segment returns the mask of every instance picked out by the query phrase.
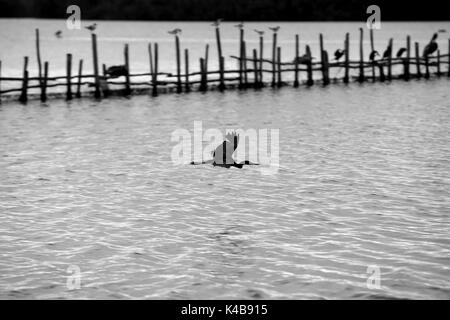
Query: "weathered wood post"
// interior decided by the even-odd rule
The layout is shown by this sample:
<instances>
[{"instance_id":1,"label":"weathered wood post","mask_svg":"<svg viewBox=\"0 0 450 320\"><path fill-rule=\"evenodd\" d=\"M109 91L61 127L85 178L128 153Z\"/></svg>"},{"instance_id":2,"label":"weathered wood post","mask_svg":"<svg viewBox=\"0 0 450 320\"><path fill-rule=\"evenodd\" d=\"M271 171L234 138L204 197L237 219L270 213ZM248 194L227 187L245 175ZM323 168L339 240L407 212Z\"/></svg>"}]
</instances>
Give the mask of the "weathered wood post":
<instances>
[{"instance_id":1,"label":"weathered wood post","mask_svg":"<svg viewBox=\"0 0 450 320\"><path fill-rule=\"evenodd\" d=\"M311 51L309 45L306 45L306 54L308 58L307 61L307 84L308 86L312 86L314 83L313 77L312 62L312 58Z\"/></svg>"},{"instance_id":2,"label":"weathered wood post","mask_svg":"<svg viewBox=\"0 0 450 320\"><path fill-rule=\"evenodd\" d=\"M95 98L101 98L100 87L99 77L98 60L97 43L97 39L96 34L92 33L91 37L92 37L93 58L94 70L95 91Z\"/></svg>"},{"instance_id":3,"label":"weathered wood post","mask_svg":"<svg viewBox=\"0 0 450 320\"><path fill-rule=\"evenodd\" d=\"M345 55L345 59L344 63L345 71L344 80L343 78L344 83L349 83L349 33L346 33L345 38L345 47L344 51Z\"/></svg>"},{"instance_id":4,"label":"weathered wood post","mask_svg":"<svg viewBox=\"0 0 450 320\"><path fill-rule=\"evenodd\" d=\"M388 80L391 81L392 79L392 57L393 43L393 39L392 37L389 41L388 48L390 48L390 51L388 57Z\"/></svg>"},{"instance_id":5,"label":"weathered wood post","mask_svg":"<svg viewBox=\"0 0 450 320\"><path fill-rule=\"evenodd\" d=\"M379 68L380 80L380 82L384 82L385 80L385 76L383 64L379 63L377 64Z\"/></svg>"},{"instance_id":6,"label":"weathered wood post","mask_svg":"<svg viewBox=\"0 0 450 320\"><path fill-rule=\"evenodd\" d=\"M186 92L190 92L189 74L189 53L188 49L186 49L184 50L185 56L185 90Z\"/></svg>"},{"instance_id":7,"label":"weathered wood post","mask_svg":"<svg viewBox=\"0 0 450 320\"><path fill-rule=\"evenodd\" d=\"M0 105L1 103L1 80L2 66L2 62L0 59Z\"/></svg>"},{"instance_id":8,"label":"weathered wood post","mask_svg":"<svg viewBox=\"0 0 450 320\"><path fill-rule=\"evenodd\" d=\"M225 90L226 87L225 86L224 69L225 67L224 68L225 61L223 55L220 59L219 63L220 67L220 77L219 90L221 91Z\"/></svg>"},{"instance_id":9,"label":"weathered wood post","mask_svg":"<svg viewBox=\"0 0 450 320\"><path fill-rule=\"evenodd\" d=\"M323 85L325 86L329 84L330 83L329 76L329 58L328 53L325 49L323 52Z\"/></svg>"},{"instance_id":10,"label":"weathered wood post","mask_svg":"<svg viewBox=\"0 0 450 320\"><path fill-rule=\"evenodd\" d=\"M248 86L248 76L247 59L246 43L247 42L243 41L243 61L244 79L244 88L247 88Z\"/></svg>"},{"instance_id":11,"label":"weathered wood post","mask_svg":"<svg viewBox=\"0 0 450 320\"><path fill-rule=\"evenodd\" d=\"M205 60L204 58L200 58L200 63L201 77L201 81L199 89L199 91L204 92L207 90L206 77L205 64L206 66Z\"/></svg>"},{"instance_id":12,"label":"weathered wood post","mask_svg":"<svg viewBox=\"0 0 450 320\"><path fill-rule=\"evenodd\" d=\"M100 79L100 85L102 93L105 98L109 96L110 94L109 88L107 80L108 76L107 77L107 72L106 65L104 64L102 64L103 71L103 75Z\"/></svg>"},{"instance_id":13,"label":"weathered wood post","mask_svg":"<svg viewBox=\"0 0 450 320\"><path fill-rule=\"evenodd\" d=\"M66 55L66 86L67 84L66 93L66 100L72 100L72 90L71 86L72 70L72 53L71 55L70 53Z\"/></svg>"},{"instance_id":14,"label":"weathered wood post","mask_svg":"<svg viewBox=\"0 0 450 320\"><path fill-rule=\"evenodd\" d=\"M222 49L221 42L220 31L219 26L216 26L215 33L216 31L216 42L217 44L218 60L220 66L220 61L222 57Z\"/></svg>"},{"instance_id":15,"label":"weathered wood post","mask_svg":"<svg viewBox=\"0 0 450 320\"><path fill-rule=\"evenodd\" d=\"M243 87L243 48L244 30L242 27L240 30L239 55L239 89L242 89Z\"/></svg>"},{"instance_id":16,"label":"weathered wood post","mask_svg":"<svg viewBox=\"0 0 450 320\"><path fill-rule=\"evenodd\" d=\"M441 76L440 60L440 50L438 50L437 53L437 75L438 77Z\"/></svg>"},{"instance_id":17,"label":"weathered wood post","mask_svg":"<svg viewBox=\"0 0 450 320\"><path fill-rule=\"evenodd\" d=\"M409 68L410 60L410 42L410 37L408 34L407 38L406 55L407 53L406 58L404 64L404 80L407 81L410 79L410 66Z\"/></svg>"},{"instance_id":18,"label":"weathered wood post","mask_svg":"<svg viewBox=\"0 0 450 320\"><path fill-rule=\"evenodd\" d=\"M258 87L263 87L263 54L264 42L263 37L261 34L259 41L260 39L259 46L260 57L259 66L259 70Z\"/></svg>"},{"instance_id":19,"label":"weathered wood post","mask_svg":"<svg viewBox=\"0 0 450 320\"><path fill-rule=\"evenodd\" d=\"M48 73L49 63L46 61L44 64L44 73L41 86L41 97L40 95L41 102L46 102L47 98L46 91L47 93L47 89Z\"/></svg>"},{"instance_id":20,"label":"weathered wood post","mask_svg":"<svg viewBox=\"0 0 450 320\"><path fill-rule=\"evenodd\" d=\"M180 46L179 39L178 35L175 35L176 50L176 54L177 72L177 93L181 93L182 91L181 74L181 70L180 51Z\"/></svg>"},{"instance_id":21,"label":"weathered wood post","mask_svg":"<svg viewBox=\"0 0 450 320\"><path fill-rule=\"evenodd\" d=\"M23 103L26 103L28 99L27 95L28 85L28 76L29 78L28 69L28 56L26 56L25 55L24 60L23 78L21 94L19 98L19 101Z\"/></svg>"},{"instance_id":22,"label":"weathered wood post","mask_svg":"<svg viewBox=\"0 0 450 320\"><path fill-rule=\"evenodd\" d=\"M282 70L281 53L281 47L277 47L277 71L278 75L277 82L277 86L280 87L282 86Z\"/></svg>"},{"instance_id":23,"label":"weathered wood post","mask_svg":"<svg viewBox=\"0 0 450 320\"><path fill-rule=\"evenodd\" d=\"M319 45L320 55L319 53L321 69L322 77L322 81L324 84L325 80L325 74L324 57L324 52L323 39L323 35L321 32L319 35Z\"/></svg>"},{"instance_id":24,"label":"weathered wood post","mask_svg":"<svg viewBox=\"0 0 450 320\"><path fill-rule=\"evenodd\" d=\"M150 75L151 79L152 79L154 71L153 68L154 70L153 61L153 56L151 43L149 43L148 46L149 59L150 71Z\"/></svg>"},{"instance_id":25,"label":"weathered wood post","mask_svg":"<svg viewBox=\"0 0 450 320\"><path fill-rule=\"evenodd\" d=\"M371 53L373 53L375 51L374 46L374 39L373 30L371 27L370 32L370 37ZM375 82L376 78L375 70L375 66L373 62L372 65L372 81Z\"/></svg>"},{"instance_id":26,"label":"weathered wood post","mask_svg":"<svg viewBox=\"0 0 450 320\"><path fill-rule=\"evenodd\" d=\"M259 84L258 77L259 79L258 70L258 65L257 54L257 50L255 49L253 49L253 59L254 77L254 88L258 88L258 82Z\"/></svg>"},{"instance_id":27,"label":"weathered wood post","mask_svg":"<svg viewBox=\"0 0 450 320\"><path fill-rule=\"evenodd\" d=\"M416 77L420 79L422 77L420 65L420 58L419 47L419 43L417 42L415 42L415 55L416 73Z\"/></svg>"},{"instance_id":28,"label":"weathered wood post","mask_svg":"<svg viewBox=\"0 0 450 320\"><path fill-rule=\"evenodd\" d=\"M359 49L360 56L359 67L359 74L358 81L361 83L365 81L364 68L364 61L363 42L363 28L359 28L360 32Z\"/></svg>"},{"instance_id":29,"label":"weathered wood post","mask_svg":"<svg viewBox=\"0 0 450 320\"><path fill-rule=\"evenodd\" d=\"M299 60L298 62L299 56L299 36L300 35L296 34L295 39L295 58L294 62L295 68L294 86L295 88L299 87Z\"/></svg>"},{"instance_id":30,"label":"weathered wood post","mask_svg":"<svg viewBox=\"0 0 450 320\"><path fill-rule=\"evenodd\" d=\"M448 41L448 77L450 77L450 38Z\"/></svg>"},{"instance_id":31,"label":"weathered wood post","mask_svg":"<svg viewBox=\"0 0 450 320\"><path fill-rule=\"evenodd\" d=\"M430 77L429 66L429 56L427 55L424 56L425 62L425 74L424 78L427 79L431 78Z\"/></svg>"},{"instance_id":32,"label":"weathered wood post","mask_svg":"<svg viewBox=\"0 0 450 320\"><path fill-rule=\"evenodd\" d=\"M124 55L126 71L125 81L126 81L124 94L127 96L131 94L130 81L130 72L129 53L129 45L127 44L125 44L124 51Z\"/></svg>"},{"instance_id":33,"label":"weathered wood post","mask_svg":"<svg viewBox=\"0 0 450 320\"><path fill-rule=\"evenodd\" d=\"M205 72L209 71L208 70L209 53L209 44L206 44L205 51L205 56L204 60L205 64L204 66L205 68ZM219 60L220 62L220 59Z\"/></svg>"},{"instance_id":34,"label":"weathered wood post","mask_svg":"<svg viewBox=\"0 0 450 320\"><path fill-rule=\"evenodd\" d=\"M158 43L155 43L154 48L154 67L152 81L153 86L152 91L152 96L156 97L158 94L157 84L158 84L157 78L158 74L158 61L159 57L158 50Z\"/></svg>"},{"instance_id":35,"label":"weathered wood post","mask_svg":"<svg viewBox=\"0 0 450 320\"><path fill-rule=\"evenodd\" d=\"M37 57L38 69L39 85L43 85L41 84L42 78L42 68L40 50L40 40L39 29L37 28L35 29L36 39L36 51Z\"/></svg>"},{"instance_id":36,"label":"weathered wood post","mask_svg":"<svg viewBox=\"0 0 450 320\"><path fill-rule=\"evenodd\" d=\"M273 35L273 39L272 58L272 87L275 87L276 83L276 62L277 44L277 32L274 32Z\"/></svg>"},{"instance_id":37,"label":"weathered wood post","mask_svg":"<svg viewBox=\"0 0 450 320\"><path fill-rule=\"evenodd\" d=\"M80 59L79 61L78 76L77 89L76 94L76 98L81 98L81 89L82 73L83 63L83 59Z\"/></svg>"}]
</instances>

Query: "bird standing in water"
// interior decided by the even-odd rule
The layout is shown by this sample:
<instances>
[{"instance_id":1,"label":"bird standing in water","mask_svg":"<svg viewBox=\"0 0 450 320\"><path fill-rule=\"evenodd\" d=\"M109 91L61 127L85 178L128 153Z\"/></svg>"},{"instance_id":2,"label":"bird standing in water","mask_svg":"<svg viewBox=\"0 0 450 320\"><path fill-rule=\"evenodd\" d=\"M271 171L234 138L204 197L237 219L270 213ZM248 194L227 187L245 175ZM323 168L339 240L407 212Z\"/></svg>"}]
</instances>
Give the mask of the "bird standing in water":
<instances>
[{"instance_id":1,"label":"bird standing in water","mask_svg":"<svg viewBox=\"0 0 450 320\"><path fill-rule=\"evenodd\" d=\"M436 41L438 37L438 33L434 33L432 38L430 42L425 46L423 53L423 57L426 57L432 54L438 49L438 45Z\"/></svg>"}]
</instances>

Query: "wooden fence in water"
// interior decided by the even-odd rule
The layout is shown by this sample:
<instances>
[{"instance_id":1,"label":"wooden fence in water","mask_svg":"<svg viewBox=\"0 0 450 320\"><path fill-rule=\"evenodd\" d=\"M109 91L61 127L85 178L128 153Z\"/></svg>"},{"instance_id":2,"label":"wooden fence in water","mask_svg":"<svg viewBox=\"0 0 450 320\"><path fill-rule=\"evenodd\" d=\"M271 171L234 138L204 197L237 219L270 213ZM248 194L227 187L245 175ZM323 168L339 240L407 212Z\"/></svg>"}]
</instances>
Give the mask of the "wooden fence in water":
<instances>
[{"instance_id":1,"label":"wooden fence in water","mask_svg":"<svg viewBox=\"0 0 450 320\"><path fill-rule=\"evenodd\" d=\"M393 38L389 40L388 45L391 49L382 59L364 60L363 39L363 29L360 27L359 48L359 60L351 61L349 57L350 45L349 33L346 34L343 44L343 60L331 62L328 53L324 48L323 35L319 34L320 55L316 63L313 59L309 45L305 45L305 54L300 57L299 36L295 35L295 55L292 62L281 62L281 47L277 45L277 32L273 33L271 60L263 57L263 36L259 40L259 51L255 49L248 55L246 42L244 38L244 30L240 28L239 47L239 55L228 57L237 61L237 69L226 69L221 43L220 28L216 27L216 40L219 70L213 71L208 70L209 52L209 44L205 49L205 56L199 59L199 71L190 72L189 49L184 49L184 63L185 69L183 74L181 68L180 38L175 34L176 74L159 71L159 58L158 43L148 44L149 64L149 73L129 74L129 48L127 43L124 47L124 59L122 81L112 81L113 77L108 74L106 67L103 63L101 75L97 46L97 35L92 33L93 74L83 74L83 58L78 63L78 74L73 74L73 58L71 53L66 55L66 76L49 77L50 64L47 60L42 64L40 53L40 44L39 29L36 29L36 51L38 66L38 73L36 77L30 77L28 69L29 57L25 56L22 77L1 77L2 64L0 60L0 104L2 97L18 97L19 102L26 103L30 95L29 89L40 89L40 98L44 103L49 96L48 88L65 87L65 98L69 100L86 95L93 96L99 99L113 94L128 95L140 92L148 92L155 96L163 92L187 92L196 90L204 92L211 89L225 90L233 88L244 89L253 88L258 89L268 86L276 88L291 84L296 88L301 84L311 86L318 82L324 85L329 85L331 81L348 83L352 81L364 82L369 81L390 81L396 79L408 80L412 78L421 78L428 79L432 74L439 76L446 74L450 78L450 38L448 42L448 54L441 54L439 49L434 56L420 55L418 42L414 42L414 55L412 54L411 37L406 37L405 57L392 57ZM330 72L333 68L344 69L344 76L340 79L330 79ZM1 91L1 82L17 82L21 86ZM393 74L392 69L396 65L402 65L402 73ZM286 72L292 74L293 81L283 81L283 76ZM371 51L374 51L373 31L370 30ZM148 77L148 81L131 81L137 77ZM269 74L269 81L263 81L263 74ZM306 74L306 81L300 81L300 74ZM358 70L357 76L349 74L352 69ZM81 90L86 86L94 90ZM120 89L112 88L121 85ZM447 65L446 71L442 68ZM435 71L429 71L432 67ZM265 68L269 64L269 69Z\"/></svg>"}]
</instances>

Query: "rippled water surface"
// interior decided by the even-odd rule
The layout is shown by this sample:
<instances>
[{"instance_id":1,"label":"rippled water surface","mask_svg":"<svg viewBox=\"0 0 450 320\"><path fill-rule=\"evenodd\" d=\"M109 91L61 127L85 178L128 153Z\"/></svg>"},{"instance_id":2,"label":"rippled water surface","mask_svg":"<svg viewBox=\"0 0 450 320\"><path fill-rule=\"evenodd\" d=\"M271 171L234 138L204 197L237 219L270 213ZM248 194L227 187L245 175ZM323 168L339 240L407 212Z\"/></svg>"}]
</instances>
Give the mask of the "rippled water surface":
<instances>
[{"instance_id":1,"label":"rippled water surface","mask_svg":"<svg viewBox=\"0 0 450 320\"><path fill-rule=\"evenodd\" d=\"M198 298L202 299L231 298L353 298L450 298L450 107L449 80L442 78L437 80L322 87L221 93L216 92L105 100L98 103L88 99L67 103L59 99L48 104L32 103L25 106L9 102L0 107L0 299L32 298ZM195 120L202 120L204 128L280 129L280 169L276 175L262 175L258 167L224 169L210 166L173 165L170 157L173 145L171 134L177 127L192 131ZM71 264L81 269L81 289L69 290L65 284ZM368 266L380 267L381 289L368 289Z\"/></svg>"}]
</instances>

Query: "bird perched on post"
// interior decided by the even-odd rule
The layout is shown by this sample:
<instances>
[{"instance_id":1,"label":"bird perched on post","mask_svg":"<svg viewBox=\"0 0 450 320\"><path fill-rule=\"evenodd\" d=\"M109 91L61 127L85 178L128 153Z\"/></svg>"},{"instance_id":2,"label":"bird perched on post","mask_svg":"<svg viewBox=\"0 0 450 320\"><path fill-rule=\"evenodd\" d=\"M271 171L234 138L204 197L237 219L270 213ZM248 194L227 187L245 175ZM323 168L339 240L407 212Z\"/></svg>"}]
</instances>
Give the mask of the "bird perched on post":
<instances>
[{"instance_id":1,"label":"bird perched on post","mask_svg":"<svg viewBox=\"0 0 450 320\"><path fill-rule=\"evenodd\" d=\"M97 29L97 24L95 23L91 25L90 25L84 28L87 29L92 32L95 31L96 27Z\"/></svg>"},{"instance_id":2,"label":"bird perched on post","mask_svg":"<svg viewBox=\"0 0 450 320\"><path fill-rule=\"evenodd\" d=\"M273 31L275 33L277 33L279 31L280 27L281 26L277 26L275 27L269 27L269 29Z\"/></svg>"},{"instance_id":3,"label":"bird perched on post","mask_svg":"<svg viewBox=\"0 0 450 320\"><path fill-rule=\"evenodd\" d=\"M371 52L369 56L369 60L373 62L374 62L374 61L377 55L378 57L379 55L378 51L375 50Z\"/></svg>"},{"instance_id":4,"label":"bird perched on post","mask_svg":"<svg viewBox=\"0 0 450 320\"><path fill-rule=\"evenodd\" d=\"M253 30L261 36L263 36L265 32L264 31L260 31L260 30L255 29Z\"/></svg>"},{"instance_id":5,"label":"bird perched on post","mask_svg":"<svg viewBox=\"0 0 450 320\"><path fill-rule=\"evenodd\" d=\"M401 48L397 51L396 57L398 58L402 57L402 55L406 52L406 48L403 47Z\"/></svg>"},{"instance_id":6,"label":"bird perched on post","mask_svg":"<svg viewBox=\"0 0 450 320\"><path fill-rule=\"evenodd\" d=\"M306 54L303 55L294 59L293 63L306 64L310 63L316 57L311 57L310 55Z\"/></svg>"},{"instance_id":7,"label":"bird perched on post","mask_svg":"<svg viewBox=\"0 0 450 320\"><path fill-rule=\"evenodd\" d=\"M223 20L224 19L218 19L210 25L213 25L211 26L219 27L221 23Z\"/></svg>"},{"instance_id":8,"label":"bird perched on post","mask_svg":"<svg viewBox=\"0 0 450 320\"><path fill-rule=\"evenodd\" d=\"M383 55L383 59L387 59L391 56L392 52L392 46L390 45L389 44L387 48L384 52Z\"/></svg>"},{"instance_id":9,"label":"bird perched on post","mask_svg":"<svg viewBox=\"0 0 450 320\"><path fill-rule=\"evenodd\" d=\"M62 32L63 31L59 30L55 32L55 36L58 38L61 38L62 36Z\"/></svg>"},{"instance_id":10,"label":"bird perched on post","mask_svg":"<svg viewBox=\"0 0 450 320\"><path fill-rule=\"evenodd\" d=\"M342 58L345 53L345 50L339 49L337 49L334 54L334 58L335 56L334 60L339 61L340 59L341 58Z\"/></svg>"},{"instance_id":11,"label":"bird perched on post","mask_svg":"<svg viewBox=\"0 0 450 320\"><path fill-rule=\"evenodd\" d=\"M425 46L423 53L423 58L432 54L438 49L438 45L436 41L436 40L438 37L438 33L434 33L432 38L430 42Z\"/></svg>"},{"instance_id":12,"label":"bird perched on post","mask_svg":"<svg viewBox=\"0 0 450 320\"><path fill-rule=\"evenodd\" d=\"M244 27L244 22L241 22L238 24L234 26L239 29L243 29Z\"/></svg>"},{"instance_id":13,"label":"bird perched on post","mask_svg":"<svg viewBox=\"0 0 450 320\"><path fill-rule=\"evenodd\" d=\"M179 28L176 28L176 29L169 31L168 32L168 33L173 35L177 35L183 31Z\"/></svg>"}]
</instances>

